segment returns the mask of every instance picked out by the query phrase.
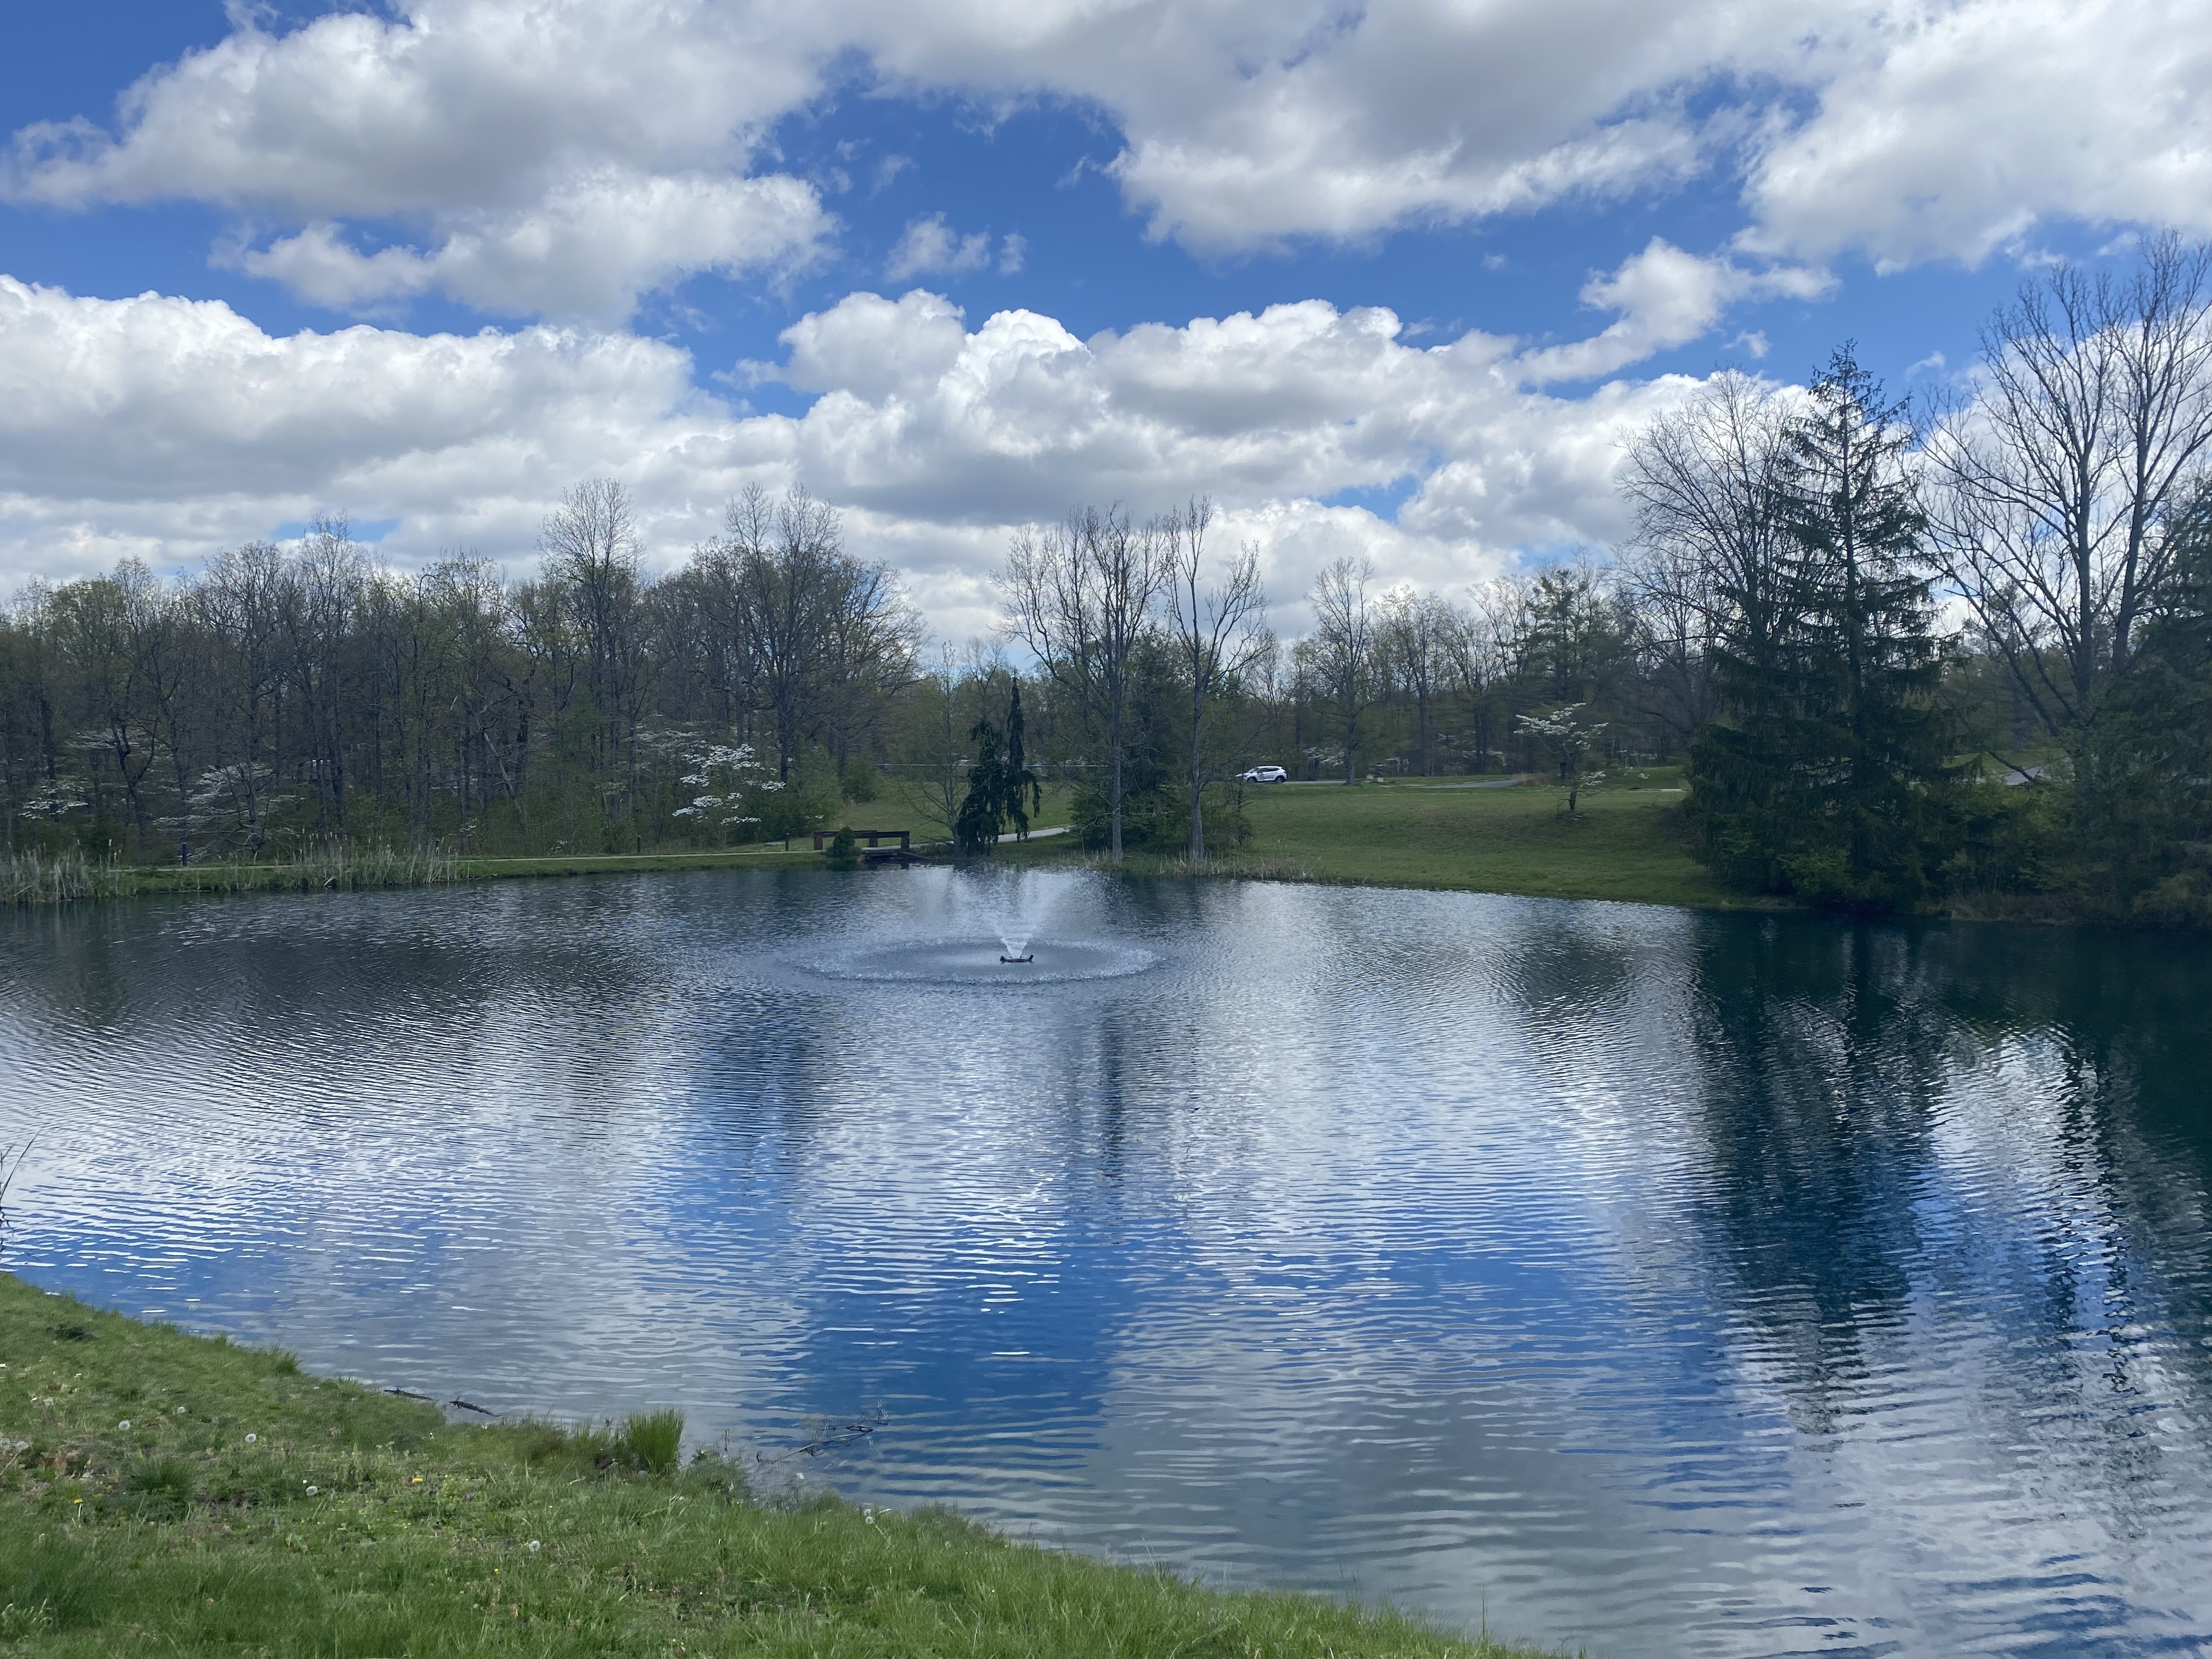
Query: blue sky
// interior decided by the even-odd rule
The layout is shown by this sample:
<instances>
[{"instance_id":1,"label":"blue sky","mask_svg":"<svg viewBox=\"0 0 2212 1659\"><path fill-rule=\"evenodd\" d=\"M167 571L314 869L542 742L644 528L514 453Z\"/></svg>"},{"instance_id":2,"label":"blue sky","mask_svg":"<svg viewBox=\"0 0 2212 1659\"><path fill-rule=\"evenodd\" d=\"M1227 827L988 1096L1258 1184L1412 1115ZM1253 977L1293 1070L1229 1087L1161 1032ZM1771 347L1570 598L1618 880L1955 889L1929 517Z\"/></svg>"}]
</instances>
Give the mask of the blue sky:
<instances>
[{"instance_id":1,"label":"blue sky","mask_svg":"<svg viewBox=\"0 0 2212 1659\"><path fill-rule=\"evenodd\" d=\"M538 518L565 483L600 474L630 484L654 560L680 557L744 483L804 483L842 507L851 544L895 563L947 634L988 624L988 576L1014 527L1081 501L1121 500L1140 512L1210 493L1287 599L1328 556L1364 551L1383 577L1449 588L1623 532L1611 471L1632 432L1722 366L1799 380L1843 337L1899 390L1944 385L1970 367L1980 319L2051 257L2124 264L2132 233L2212 225L2205 154L2212 11L2205 0L1693 6L1607 0L1372 0L1372 4L953 0L924 9L845 0L798 9L731 0L556 0L529 15L492 0L402 0L346 9L94 0L22 20L0 70L0 588L141 556L165 568L344 509L403 567L465 546L526 567Z\"/></svg>"}]
</instances>

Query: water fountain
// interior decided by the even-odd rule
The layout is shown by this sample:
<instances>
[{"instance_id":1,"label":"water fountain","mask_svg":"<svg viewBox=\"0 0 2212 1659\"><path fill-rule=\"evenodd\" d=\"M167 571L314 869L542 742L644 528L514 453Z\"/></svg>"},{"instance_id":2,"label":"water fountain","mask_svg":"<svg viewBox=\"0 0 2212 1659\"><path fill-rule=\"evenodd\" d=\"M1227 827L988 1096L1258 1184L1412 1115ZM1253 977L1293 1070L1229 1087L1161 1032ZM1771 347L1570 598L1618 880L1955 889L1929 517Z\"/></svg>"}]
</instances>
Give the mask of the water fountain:
<instances>
[{"instance_id":1,"label":"water fountain","mask_svg":"<svg viewBox=\"0 0 2212 1659\"><path fill-rule=\"evenodd\" d=\"M1152 952L1129 945L1092 938L1041 937L1047 924L1084 893L1095 891L1095 878L1072 872L1041 872L988 868L947 872L940 917L957 930L928 936L859 940L806 965L816 974L837 980L914 983L994 984L1021 987L1117 977L1145 970L1157 961Z\"/></svg>"}]
</instances>

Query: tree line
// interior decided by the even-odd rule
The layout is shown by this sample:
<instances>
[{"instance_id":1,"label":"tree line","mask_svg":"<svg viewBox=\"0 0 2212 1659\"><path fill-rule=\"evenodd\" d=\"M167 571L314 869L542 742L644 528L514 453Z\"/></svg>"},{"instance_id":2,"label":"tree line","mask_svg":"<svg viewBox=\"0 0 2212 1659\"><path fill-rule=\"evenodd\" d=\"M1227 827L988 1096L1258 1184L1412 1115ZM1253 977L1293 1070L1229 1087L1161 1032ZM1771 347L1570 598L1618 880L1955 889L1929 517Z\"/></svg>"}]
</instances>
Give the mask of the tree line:
<instances>
[{"instance_id":1,"label":"tree line","mask_svg":"<svg viewBox=\"0 0 2212 1659\"><path fill-rule=\"evenodd\" d=\"M544 523L538 574L511 581L488 562L461 555L407 575L380 567L340 519L319 522L289 550L263 541L219 555L191 577L166 582L131 560L106 577L30 590L0 623L0 787L8 847L74 845L116 858L259 857L342 841L484 852L629 851L668 842L716 845L734 833L787 834L822 817L848 768L865 771L916 671L918 625L890 571L845 551L836 513L796 492L779 499L753 489L729 506L725 529L665 576L645 572L631 506L621 485L597 481L573 489Z\"/></svg>"},{"instance_id":2,"label":"tree line","mask_svg":"<svg viewBox=\"0 0 2212 1659\"><path fill-rule=\"evenodd\" d=\"M30 591L0 622L0 773L9 846L77 844L115 856L252 855L336 839L516 853L717 845L817 827L847 801L872 799L978 852L1029 819L1041 781L1063 785L1075 830L1113 858L1139 848L1206 857L1244 837L1236 772L1269 761L1306 780L1474 774L1540 775L1559 785L1568 823L1627 769L1682 766L1682 833L1721 876L1740 886L1857 908L1905 909L1967 896L2144 918L2212 918L2212 272L2204 247L2153 241L2126 275L2051 270L1988 320L1978 366L1954 400L1910 405L1888 396L1847 345L1802 390L1724 372L1636 437L1620 474L1635 530L1621 546L1441 592L1380 586L1364 559L1337 559L1314 582L1307 635L1286 642L1272 631L1255 547L1224 550L1204 499L1141 520L1119 507L1087 507L1015 538L1000 574L1003 633L963 650L925 643L894 572L846 551L836 513L804 495L749 490L678 568L649 574L619 485L580 485L545 519L538 571L520 580L465 556L407 576L382 568L335 520L288 549L252 544L168 582L128 562L109 577Z\"/></svg>"}]
</instances>

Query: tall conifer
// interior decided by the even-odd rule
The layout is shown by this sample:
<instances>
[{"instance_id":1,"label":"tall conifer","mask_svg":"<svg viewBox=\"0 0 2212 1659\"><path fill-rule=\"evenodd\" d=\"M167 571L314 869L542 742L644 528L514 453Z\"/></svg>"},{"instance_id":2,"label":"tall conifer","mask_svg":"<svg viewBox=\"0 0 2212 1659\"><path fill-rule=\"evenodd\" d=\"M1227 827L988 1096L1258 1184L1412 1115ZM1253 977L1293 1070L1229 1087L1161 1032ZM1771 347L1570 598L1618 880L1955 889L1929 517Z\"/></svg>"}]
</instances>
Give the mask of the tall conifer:
<instances>
[{"instance_id":1,"label":"tall conifer","mask_svg":"<svg viewBox=\"0 0 2212 1659\"><path fill-rule=\"evenodd\" d=\"M1781 507L1790 536L1779 568L1757 591L1730 594L1737 615L1716 661L1715 680L1725 717L1700 739L1693 757L1692 814L1709 861L1746 884L1832 902L1882 908L1915 903L1935 884L1954 832L1954 725L1938 699L1943 659L1921 550L1926 527L1904 461L1909 440L1899 405L1884 403L1880 385L1844 345L1810 389L1811 409L1790 426Z\"/></svg>"}]
</instances>

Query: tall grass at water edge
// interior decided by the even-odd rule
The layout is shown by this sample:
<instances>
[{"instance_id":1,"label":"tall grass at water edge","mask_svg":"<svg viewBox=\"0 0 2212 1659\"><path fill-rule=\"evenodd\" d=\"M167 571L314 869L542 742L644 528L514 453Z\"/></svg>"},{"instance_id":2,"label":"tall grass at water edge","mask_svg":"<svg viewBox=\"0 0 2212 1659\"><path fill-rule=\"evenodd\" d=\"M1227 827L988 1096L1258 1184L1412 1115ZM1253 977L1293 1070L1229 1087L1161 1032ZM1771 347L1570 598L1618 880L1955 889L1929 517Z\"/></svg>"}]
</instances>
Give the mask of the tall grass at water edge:
<instances>
[{"instance_id":1,"label":"tall grass at water edge","mask_svg":"<svg viewBox=\"0 0 2212 1659\"><path fill-rule=\"evenodd\" d=\"M29 906L111 899L161 893L213 894L415 887L445 884L462 879L461 860L454 854L379 847L316 848L287 859L180 866L139 866L94 860L80 853L44 854L35 850L0 856L0 904Z\"/></svg>"}]
</instances>

